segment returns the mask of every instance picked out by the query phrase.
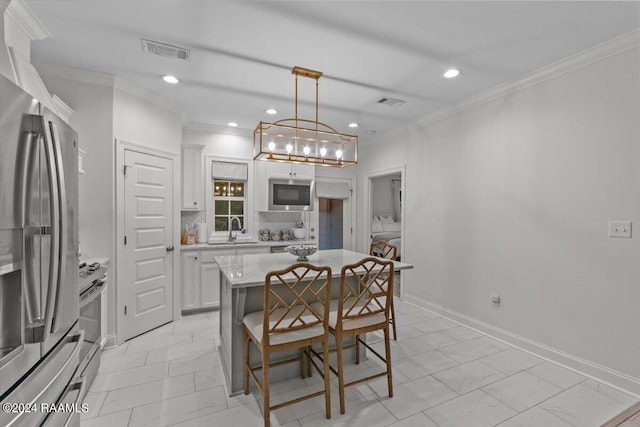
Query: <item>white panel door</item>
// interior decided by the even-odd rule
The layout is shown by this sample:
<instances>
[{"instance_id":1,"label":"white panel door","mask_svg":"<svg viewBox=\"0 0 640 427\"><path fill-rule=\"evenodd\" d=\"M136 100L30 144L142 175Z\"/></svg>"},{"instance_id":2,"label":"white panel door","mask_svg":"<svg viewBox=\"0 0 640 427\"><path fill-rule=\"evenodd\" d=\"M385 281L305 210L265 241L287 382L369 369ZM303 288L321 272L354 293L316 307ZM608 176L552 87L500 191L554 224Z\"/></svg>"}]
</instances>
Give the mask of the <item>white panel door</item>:
<instances>
[{"instance_id":1,"label":"white panel door","mask_svg":"<svg viewBox=\"0 0 640 427\"><path fill-rule=\"evenodd\" d=\"M126 270L124 288L126 294L125 339L129 339L166 323L172 321L173 291L173 253L167 250L172 243L173 202L172 185L172 160L125 149L125 161L126 169L124 190L125 206L125 260Z\"/></svg>"}]
</instances>

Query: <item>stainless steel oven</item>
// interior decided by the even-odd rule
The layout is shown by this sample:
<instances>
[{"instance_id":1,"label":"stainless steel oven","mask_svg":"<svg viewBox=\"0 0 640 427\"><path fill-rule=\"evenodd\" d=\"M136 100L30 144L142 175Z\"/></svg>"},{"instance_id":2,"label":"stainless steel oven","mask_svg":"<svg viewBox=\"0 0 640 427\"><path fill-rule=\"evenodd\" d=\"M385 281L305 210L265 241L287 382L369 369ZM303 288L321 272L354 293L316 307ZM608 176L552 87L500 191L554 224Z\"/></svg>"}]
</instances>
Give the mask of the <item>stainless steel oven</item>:
<instances>
[{"instance_id":1,"label":"stainless steel oven","mask_svg":"<svg viewBox=\"0 0 640 427\"><path fill-rule=\"evenodd\" d=\"M84 379L85 383L84 393L80 396L81 400L95 378L100 365L100 354L102 335L101 315L102 295L107 283L106 268L98 263L94 263L87 265L84 263L80 265L80 312L79 325L80 329L84 330L84 339L80 351L80 365L78 371L80 377Z\"/></svg>"}]
</instances>

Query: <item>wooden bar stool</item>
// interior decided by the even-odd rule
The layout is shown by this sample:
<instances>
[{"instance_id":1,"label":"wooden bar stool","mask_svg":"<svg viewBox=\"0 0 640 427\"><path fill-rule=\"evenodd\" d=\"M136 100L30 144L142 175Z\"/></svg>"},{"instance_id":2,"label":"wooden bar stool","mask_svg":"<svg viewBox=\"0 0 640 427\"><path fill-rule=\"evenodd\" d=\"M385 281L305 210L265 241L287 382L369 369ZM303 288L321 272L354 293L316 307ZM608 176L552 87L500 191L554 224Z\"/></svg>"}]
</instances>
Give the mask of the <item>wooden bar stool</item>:
<instances>
[{"instance_id":1,"label":"wooden bar stool","mask_svg":"<svg viewBox=\"0 0 640 427\"><path fill-rule=\"evenodd\" d=\"M387 259L396 260L397 254L397 247L388 243L387 241L371 242L369 254L375 256L381 257ZM390 324L392 325L393 333L393 339L397 341L397 333L395 319L396 315L395 314L394 298L392 292L391 296L390 307Z\"/></svg>"},{"instance_id":2,"label":"wooden bar stool","mask_svg":"<svg viewBox=\"0 0 640 427\"><path fill-rule=\"evenodd\" d=\"M265 400L263 410L265 427L270 426L270 411L324 394L327 420L331 418L329 373L328 320L331 280L332 271L330 267L318 267L305 263L297 263L284 270L270 272L266 275L264 290L264 306L265 310L248 314L243 319L244 341L244 393L249 395L249 374ZM272 406L270 403L269 368L301 360L303 377L306 369L305 363L307 358L320 373L324 380L324 390L313 393ZM270 354L294 349L303 349L302 358L296 358L270 363ZM306 349L315 344L323 344L323 368L321 369ZM261 366L250 367L249 347L252 340L261 353ZM262 383L257 379L256 370L262 370Z\"/></svg>"},{"instance_id":3,"label":"wooden bar stool","mask_svg":"<svg viewBox=\"0 0 640 427\"><path fill-rule=\"evenodd\" d=\"M329 315L329 332L335 336L338 370L330 369L338 375L339 383L340 407L341 414L345 414L345 402L344 391L345 387L383 376L387 377L389 398L393 396L389 325L389 302L393 294L393 274L394 268L393 261L383 261L377 258L369 257L354 264L344 266L341 271L340 287L338 300L331 302L332 309ZM343 350L348 347L343 346L344 338L355 337L356 361L359 361L359 349L358 344L362 344L386 364L386 371L350 382L345 384L344 377ZM358 336L377 330L383 330L385 343L385 358L378 353Z\"/></svg>"}]
</instances>

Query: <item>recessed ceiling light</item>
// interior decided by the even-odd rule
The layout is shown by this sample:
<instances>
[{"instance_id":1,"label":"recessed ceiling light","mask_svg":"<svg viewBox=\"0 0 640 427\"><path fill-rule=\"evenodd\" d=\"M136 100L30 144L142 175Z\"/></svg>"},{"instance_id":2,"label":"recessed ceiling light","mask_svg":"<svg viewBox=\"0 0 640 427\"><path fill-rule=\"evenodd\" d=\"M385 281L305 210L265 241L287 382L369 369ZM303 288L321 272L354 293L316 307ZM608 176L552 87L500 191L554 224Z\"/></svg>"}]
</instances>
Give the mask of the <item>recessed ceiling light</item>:
<instances>
[{"instance_id":1,"label":"recessed ceiling light","mask_svg":"<svg viewBox=\"0 0 640 427\"><path fill-rule=\"evenodd\" d=\"M228 122L227 125L231 127L237 127L238 125L238 123L234 122Z\"/></svg>"},{"instance_id":2,"label":"recessed ceiling light","mask_svg":"<svg viewBox=\"0 0 640 427\"><path fill-rule=\"evenodd\" d=\"M446 78L454 78L459 76L462 72L462 70L457 68L449 68L451 69L447 69L443 75Z\"/></svg>"},{"instance_id":3,"label":"recessed ceiling light","mask_svg":"<svg viewBox=\"0 0 640 427\"><path fill-rule=\"evenodd\" d=\"M356 128L360 125L358 123L352 122L353 123L349 123L348 126L348 127L352 128Z\"/></svg>"},{"instance_id":4,"label":"recessed ceiling light","mask_svg":"<svg viewBox=\"0 0 640 427\"><path fill-rule=\"evenodd\" d=\"M174 76L170 75L166 75L162 77L164 81L171 84L175 84L179 83L179 80Z\"/></svg>"},{"instance_id":5,"label":"recessed ceiling light","mask_svg":"<svg viewBox=\"0 0 640 427\"><path fill-rule=\"evenodd\" d=\"M265 112L270 115L274 115L278 113L279 112L275 109L271 108L267 109L266 108Z\"/></svg>"}]
</instances>

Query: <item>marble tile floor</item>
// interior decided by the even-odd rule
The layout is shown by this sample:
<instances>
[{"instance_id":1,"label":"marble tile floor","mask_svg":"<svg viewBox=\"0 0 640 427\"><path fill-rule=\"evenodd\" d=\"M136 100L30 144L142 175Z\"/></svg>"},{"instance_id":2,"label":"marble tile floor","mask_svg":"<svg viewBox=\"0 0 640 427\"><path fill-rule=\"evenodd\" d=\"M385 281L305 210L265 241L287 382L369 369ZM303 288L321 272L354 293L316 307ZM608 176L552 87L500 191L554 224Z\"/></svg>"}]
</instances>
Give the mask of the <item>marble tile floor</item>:
<instances>
[{"instance_id":1,"label":"marble tile floor","mask_svg":"<svg viewBox=\"0 0 640 427\"><path fill-rule=\"evenodd\" d=\"M328 421L324 415L324 399L319 397L274 411L270 419L273 426L339 426L514 427L596 427L635 403L637 398L481 334L421 308L396 300L399 341L392 342L394 397L388 398L385 378L347 388L346 415L339 414L337 379L332 376L332 418ZM262 400L259 392L229 398L217 350L218 312L211 312L187 316L102 353L101 368L85 400L90 411L82 416L81 427L160 426L230 426L245 427L262 425ZM320 375L311 378L290 380L272 385L272 404L320 388ZM347 380L382 370L380 362L373 357L358 365L350 364L344 369ZM383 350L382 334L374 333L366 338L376 349Z\"/></svg>"}]
</instances>

